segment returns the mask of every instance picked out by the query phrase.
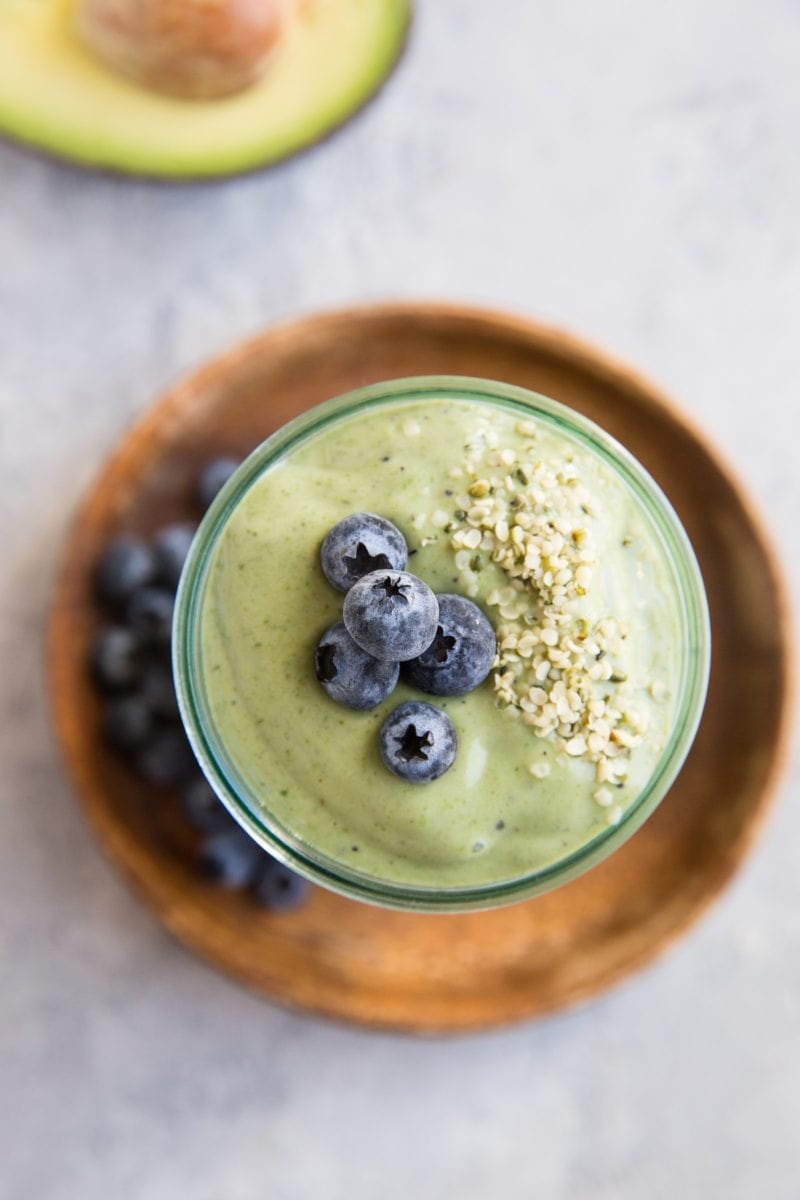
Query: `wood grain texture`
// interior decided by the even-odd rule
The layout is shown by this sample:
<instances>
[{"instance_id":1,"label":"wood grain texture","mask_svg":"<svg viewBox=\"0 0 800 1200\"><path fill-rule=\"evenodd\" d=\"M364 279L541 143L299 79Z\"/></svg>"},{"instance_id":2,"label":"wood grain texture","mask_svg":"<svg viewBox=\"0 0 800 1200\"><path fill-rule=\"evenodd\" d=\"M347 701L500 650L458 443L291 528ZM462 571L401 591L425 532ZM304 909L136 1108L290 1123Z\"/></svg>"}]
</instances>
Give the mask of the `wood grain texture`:
<instances>
[{"instance_id":1,"label":"wood grain texture","mask_svg":"<svg viewBox=\"0 0 800 1200\"><path fill-rule=\"evenodd\" d=\"M791 693L788 615L779 569L752 509L730 472L688 421L648 381L580 341L522 319L466 307L408 304L333 312L272 329L201 369L167 393L127 436L93 487L74 525L53 600L49 652L53 707L64 756L86 815L109 857L172 933L217 966L280 1002L362 1024L423 1033L466 1031L512 1022L586 1000L649 962L694 921L742 863L765 813L787 753ZM315 888L309 905L297 914L267 914L242 895L224 893L193 878L165 831L171 812L105 750L98 734L98 703L86 674L86 649L100 618L91 595L91 568L100 547L120 527L146 533L184 512L196 466L213 454L247 451L297 412L348 389L384 379L434 373L473 375L518 384L550 395L597 421L630 449L660 482L682 519L698 555L709 595L713 640L712 676L708 702L696 743L677 781L653 817L622 849L578 880L543 897L495 911L458 915L408 914L368 907Z\"/></svg>"}]
</instances>

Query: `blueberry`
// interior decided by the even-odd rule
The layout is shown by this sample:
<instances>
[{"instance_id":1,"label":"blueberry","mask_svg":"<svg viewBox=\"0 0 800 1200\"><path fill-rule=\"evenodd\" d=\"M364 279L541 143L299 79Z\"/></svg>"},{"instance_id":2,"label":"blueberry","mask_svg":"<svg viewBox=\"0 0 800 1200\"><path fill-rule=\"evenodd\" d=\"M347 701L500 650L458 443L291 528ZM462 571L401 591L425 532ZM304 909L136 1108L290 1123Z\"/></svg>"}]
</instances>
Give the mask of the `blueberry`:
<instances>
[{"instance_id":1,"label":"blueberry","mask_svg":"<svg viewBox=\"0 0 800 1200\"><path fill-rule=\"evenodd\" d=\"M404 664L403 672L405 680L424 692L444 696L459 696L471 691L484 681L490 670L496 651L496 639L491 623L479 607L461 595L453 594L438 594L437 598L439 606L439 617L435 636L431 644L416 658Z\"/></svg>"},{"instance_id":2,"label":"blueberry","mask_svg":"<svg viewBox=\"0 0 800 1200\"><path fill-rule=\"evenodd\" d=\"M130 628L118 626L107 626L99 630L92 644L90 655L90 668L95 681L102 690L111 692L132 689L141 677L143 666L142 639Z\"/></svg>"},{"instance_id":3,"label":"blueberry","mask_svg":"<svg viewBox=\"0 0 800 1200\"><path fill-rule=\"evenodd\" d=\"M122 607L135 591L151 582L155 578L157 569L154 551L140 538L130 535L118 535L107 545L96 564L95 573L95 585L99 598L111 607Z\"/></svg>"},{"instance_id":4,"label":"blueberry","mask_svg":"<svg viewBox=\"0 0 800 1200\"><path fill-rule=\"evenodd\" d=\"M338 622L327 630L320 640L315 651L315 674L324 689L333 700L351 709L367 709L375 707L389 696L397 684L399 673L399 663L374 658L359 646L349 634L343 622Z\"/></svg>"},{"instance_id":5,"label":"blueberry","mask_svg":"<svg viewBox=\"0 0 800 1200\"><path fill-rule=\"evenodd\" d=\"M179 720L179 712L172 670L168 662L163 663L151 662L145 667L142 677L140 689L151 710L157 717L174 721Z\"/></svg>"},{"instance_id":6,"label":"blueberry","mask_svg":"<svg viewBox=\"0 0 800 1200\"><path fill-rule=\"evenodd\" d=\"M256 879L263 860L263 851L238 825L227 829L207 836L199 848L197 864L200 875L210 882L232 889L244 888Z\"/></svg>"},{"instance_id":7,"label":"blueberry","mask_svg":"<svg viewBox=\"0 0 800 1200\"><path fill-rule=\"evenodd\" d=\"M388 520L375 514L362 512L346 517L331 529L323 541L320 554L322 569L329 582L340 591L346 592L359 579L368 573L377 570L403 571L407 563L408 549L405 538L399 529Z\"/></svg>"},{"instance_id":8,"label":"blueberry","mask_svg":"<svg viewBox=\"0 0 800 1200\"><path fill-rule=\"evenodd\" d=\"M199 775L189 781L183 789L181 795L182 808L190 824L199 831L210 834L234 827L234 821L204 776Z\"/></svg>"},{"instance_id":9,"label":"blueberry","mask_svg":"<svg viewBox=\"0 0 800 1200\"><path fill-rule=\"evenodd\" d=\"M380 751L384 763L391 772L413 783L426 783L438 778L447 771L454 761L457 749L457 736L452 722L442 710L423 702L405 702L392 711L384 722L380 732Z\"/></svg>"},{"instance_id":10,"label":"blueberry","mask_svg":"<svg viewBox=\"0 0 800 1200\"><path fill-rule=\"evenodd\" d=\"M196 493L199 504L203 511L209 508L214 499L240 465L240 460L226 455L208 462L199 474L196 485Z\"/></svg>"},{"instance_id":11,"label":"blueberry","mask_svg":"<svg viewBox=\"0 0 800 1200\"><path fill-rule=\"evenodd\" d=\"M275 911L289 911L300 907L307 899L312 888L306 879L274 859L268 857L261 870L253 890L254 897L268 909Z\"/></svg>"},{"instance_id":12,"label":"blueberry","mask_svg":"<svg viewBox=\"0 0 800 1200\"><path fill-rule=\"evenodd\" d=\"M408 572L374 571L364 576L354 584L345 597L343 615L348 632L361 647L375 657L399 662L417 657L433 640L437 629L438 605L434 592L421 580Z\"/></svg>"},{"instance_id":13,"label":"blueberry","mask_svg":"<svg viewBox=\"0 0 800 1200\"><path fill-rule=\"evenodd\" d=\"M152 541L152 546L155 558L159 582L176 591L182 569L197 528L194 522L179 522L164 527L156 532Z\"/></svg>"},{"instance_id":14,"label":"blueberry","mask_svg":"<svg viewBox=\"0 0 800 1200\"><path fill-rule=\"evenodd\" d=\"M148 642L164 645L170 642L174 601L174 594L163 587L147 586L135 591L130 598L126 610L126 618L131 628Z\"/></svg>"},{"instance_id":15,"label":"blueberry","mask_svg":"<svg viewBox=\"0 0 800 1200\"><path fill-rule=\"evenodd\" d=\"M126 754L143 745L151 732L153 725L153 714L145 698L139 694L113 698L104 705L102 717L103 736L110 747L117 752Z\"/></svg>"},{"instance_id":16,"label":"blueberry","mask_svg":"<svg viewBox=\"0 0 800 1200\"><path fill-rule=\"evenodd\" d=\"M197 764L187 740L182 731L178 728L157 730L138 751L135 761L136 768L144 780L154 786L163 787L174 786L183 782L196 770Z\"/></svg>"}]
</instances>

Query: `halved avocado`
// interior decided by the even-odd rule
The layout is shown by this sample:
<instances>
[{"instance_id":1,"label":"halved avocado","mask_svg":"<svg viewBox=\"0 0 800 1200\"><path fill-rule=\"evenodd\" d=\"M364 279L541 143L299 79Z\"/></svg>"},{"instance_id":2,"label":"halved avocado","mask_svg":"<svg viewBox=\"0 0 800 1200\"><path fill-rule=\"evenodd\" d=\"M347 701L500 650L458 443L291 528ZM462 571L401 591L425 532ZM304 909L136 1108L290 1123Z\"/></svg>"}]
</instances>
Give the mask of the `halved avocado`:
<instances>
[{"instance_id":1,"label":"halved avocado","mask_svg":"<svg viewBox=\"0 0 800 1200\"><path fill-rule=\"evenodd\" d=\"M150 91L115 74L83 48L72 30L72 0L0 0L0 132L55 154L89 166L148 176L196 178L222 176L259 168L285 158L322 138L361 107L391 70L403 46L410 17L410 0L308 0L282 37L262 78L247 90L228 98L205 101L177 99Z\"/></svg>"}]
</instances>

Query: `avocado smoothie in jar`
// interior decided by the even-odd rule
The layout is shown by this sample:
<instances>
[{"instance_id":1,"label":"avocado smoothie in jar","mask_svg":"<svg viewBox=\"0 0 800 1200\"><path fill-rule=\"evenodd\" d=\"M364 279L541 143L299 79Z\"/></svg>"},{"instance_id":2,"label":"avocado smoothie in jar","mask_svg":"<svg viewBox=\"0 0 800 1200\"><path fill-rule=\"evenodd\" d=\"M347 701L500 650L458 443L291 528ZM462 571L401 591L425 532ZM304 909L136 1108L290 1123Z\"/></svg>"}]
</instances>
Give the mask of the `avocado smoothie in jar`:
<instances>
[{"instance_id":1,"label":"avocado smoothie in jar","mask_svg":"<svg viewBox=\"0 0 800 1200\"><path fill-rule=\"evenodd\" d=\"M348 895L392 906L441 911L488 907L541 892L581 873L628 838L662 799L690 747L701 713L708 675L709 643L706 603L696 561L678 519L651 478L621 446L589 421L554 401L507 385L459 378L408 379L374 386L321 405L278 431L244 463L212 507L198 535L179 591L174 647L181 711L198 758L216 791L245 828L270 851L313 879ZM494 652L488 677L464 695L429 695L412 685L405 670L391 693L368 710L343 707L326 694L315 653L323 633L342 619L343 592L330 585L320 565L320 546L338 522L362 513L379 515L399 530L409 554L405 567L438 595L455 594L478 606L492 626ZM452 722L458 745L451 765L428 783L410 782L388 770L380 752L380 729L399 705L431 703Z\"/></svg>"}]
</instances>

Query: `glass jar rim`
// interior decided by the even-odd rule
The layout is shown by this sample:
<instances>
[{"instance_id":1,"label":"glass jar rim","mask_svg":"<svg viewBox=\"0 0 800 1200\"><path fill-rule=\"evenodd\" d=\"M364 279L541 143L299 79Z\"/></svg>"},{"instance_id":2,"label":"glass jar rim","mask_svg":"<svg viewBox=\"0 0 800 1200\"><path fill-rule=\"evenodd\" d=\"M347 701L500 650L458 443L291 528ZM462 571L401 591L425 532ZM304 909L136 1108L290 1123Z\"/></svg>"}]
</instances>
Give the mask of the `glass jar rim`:
<instances>
[{"instance_id":1,"label":"glass jar rim","mask_svg":"<svg viewBox=\"0 0 800 1200\"><path fill-rule=\"evenodd\" d=\"M173 628L173 665L180 711L193 751L211 785L237 822L270 854L319 883L349 897L392 908L448 912L495 907L533 896L581 875L626 841L655 810L677 775L691 747L702 714L710 668L710 628L707 602L699 566L687 535L670 502L654 479L626 448L589 418L546 396L509 384L463 376L418 376L370 385L338 396L310 408L280 427L246 458L215 499L201 523L186 562L178 590ZM672 733L647 783L616 825L609 825L565 857L529 873L499 882L442 888L385 880L356 871L271 824L263 799L252 794L213 729L199 669L202 602L216 548L233 510L262 476L300 444L329 425L376 408L432 399L475 400L542 420L602 458L633 493L648 516L675 582L684 638L679 701Z\"/></svg>"}]
</instances>

